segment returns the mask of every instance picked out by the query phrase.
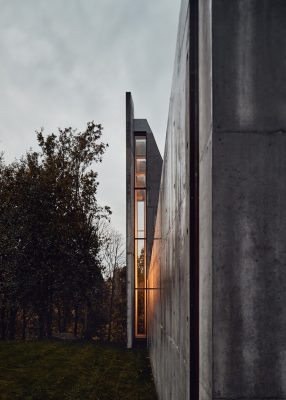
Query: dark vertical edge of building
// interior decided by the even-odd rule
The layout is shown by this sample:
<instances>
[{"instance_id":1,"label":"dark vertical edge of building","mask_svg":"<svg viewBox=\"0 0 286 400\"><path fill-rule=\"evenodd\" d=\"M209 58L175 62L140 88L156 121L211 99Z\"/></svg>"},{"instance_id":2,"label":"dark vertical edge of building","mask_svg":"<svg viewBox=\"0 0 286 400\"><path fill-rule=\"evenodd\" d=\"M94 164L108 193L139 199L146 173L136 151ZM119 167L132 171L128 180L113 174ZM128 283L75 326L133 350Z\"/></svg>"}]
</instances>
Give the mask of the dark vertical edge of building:
<instances>
[{"instance_id":1,"label":"dark vertical edge of building","mask_svg":"<svg viewBox=\"0 0 286 400\"><path fill-rule=\"evenodd\" d=\"M128 220L129 206L128 200L129 192L129 170L128 165L130 157L129 153L130 145L130 134L129 136L130 128L130 111L131 93L126 91L125 96L125 102L126 124L126 139L125 137L126 143L126 267L127 265L126 272L126 280L127 284L126 287L127 294L126 292L127 300L126 314L127 326L127 347L130 347L130 336L129 332L130 326L130 321L129 300L129 273L130 275L128 262L129 244L128 240L129 230L129 218Z\"/></svg>"},{"instance_id":2,"label":"dark vertical edge of building","mask_svg":"<svg viewBox=\"0 0 286 400\"><path fill-rule=\"evenodd\" d=\"M127 279L127 347L131 348L133 344L133 326L134 316L133 305L134 275L132 270L134 262L133 223L132 217L133 215L133 204L134 200L133 185L133 133L134 107L131 92L126 92L126 243Z\"/></svg>"},{"instance_id":3,"label":"dark vertical edge of building","mask_svg":"<svg viewBox=\"0 0 286 400\"><path fill-rule=\"evenodd\" d=\"M189 138L190 156L190 230L189 234L190 240L190 375L191 379L190 386L190 398L193 400L199 400L199 109L198 92L199 88L198 75L198 45L199 35L198 31L199 5L199 0L190 0L189 6L190 8L190 23L189 30L190 34L189 57L189 84L190 88L189 93L189 108L190 134Z\"/></svg>"}]
</instances>

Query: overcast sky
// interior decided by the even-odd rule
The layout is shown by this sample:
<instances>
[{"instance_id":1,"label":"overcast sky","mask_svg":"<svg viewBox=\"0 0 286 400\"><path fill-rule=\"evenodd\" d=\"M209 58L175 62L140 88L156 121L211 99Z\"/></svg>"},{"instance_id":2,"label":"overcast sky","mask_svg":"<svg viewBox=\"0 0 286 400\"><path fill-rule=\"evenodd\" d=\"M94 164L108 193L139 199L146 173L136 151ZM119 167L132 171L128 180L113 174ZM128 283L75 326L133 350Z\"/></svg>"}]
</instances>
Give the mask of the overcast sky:
<instances>
[{"instance_id":1,"label":"overcast sky","mask_svg":"<svg viewBox=\"0 0 286 400\"><path fill-rule=\"evenodd\" d=\"M110 205L113 211L112 222L115 228L125 234L125 91L131 91L134 99L136 118L147 118L157 140L161 152L163 153L175 49L180 0L0 0L0 150L5 151L5 160L9 162L25 153L31 147L36 148L35 130L44 126L46 133L56 132L58 127L71 126L83 131L87 122L92 120L105 126L103 140L109 142L110 146L98 171L100 184L99 199L101 205Z\"/></svg>"}]
</instances>

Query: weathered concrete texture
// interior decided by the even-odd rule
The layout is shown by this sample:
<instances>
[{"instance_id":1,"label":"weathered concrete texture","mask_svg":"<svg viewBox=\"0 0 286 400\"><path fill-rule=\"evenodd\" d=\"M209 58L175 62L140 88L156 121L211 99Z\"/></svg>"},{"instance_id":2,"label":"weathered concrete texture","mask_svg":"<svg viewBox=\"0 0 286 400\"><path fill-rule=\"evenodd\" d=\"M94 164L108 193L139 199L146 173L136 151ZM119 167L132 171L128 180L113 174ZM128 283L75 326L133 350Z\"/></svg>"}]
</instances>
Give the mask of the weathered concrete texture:
<instances>
[{"instance_id":1,"label":"weathered concrete texture","mask_svg":"<svg viewBox=\"0 0 286 400\"><path fill-rule=\"evenodd\" d=\"M133 132L134 130L133 126L134 118L134 106L131 93L127 91L126 96L126 251L127 273L127 347L131 348L133 344L134 330L134 150L134 136Z\"/></svg>"},{"instance_id":2,"label":"weathered concrete texture","mask_svg":"<svg viewBox=\"0 0 286 400\"><path fill-rule=\"evenodd\" d=\"M153 372L159 399L170 400L180 399L188 400L190 395L190 333L189 320L190 316L189 279L190 252L189 247L189 207L190 201L189 178L189 92L187 91L189 74L189 62L188 58L189 40L189 22L188 1L183 1L181 11L175 64L174 69L173 82L169 113L167 133L158 209L154 242L148 284L149 289L148 302L148 340L150 348L150 355Z\"/></svg>"},{"instance_id":3,"label":"weathered concrete texture","mask_svg":"<svg viewBox=\"0 0 286 400\"><path fill-rule=\"evenodd\" d=\"M213 89L215 98L214 107L214 128L228 132L245 130L255 132L284 128L286 124L285 100L286 56L286 47L285 43L286 31L285 19L286 15L286 2L282 0L213 0L213 23L214 47L213 51L214 63L214 85Z\"/></svg>"},{"instance_id":4,"label":"weathered concrete texture","mask_svg":"<svg viewBox=\"0 0 286 400\"><path fill-rule=\"evenodd\" d=\"M269 134L254 134L250 132L233 134L225 133L216 134L214 149L214 285L214 398L285 398L286 394L286 249L285 241L286 233L286 217L285 213L286 187L283 177L286 176L286 135L281 133Z\"/></svg>"},{"instance_id":5,"label":"weathered concrete texture","mask_svg":"<svg viewBox=\"0 0 286 400\"><path fill-rule=\"evenodd\" d=\"M213 0L213 67L214 121L213 144L213 398L235 399L286 399L286 246L286 215L285 211L286 195L286 112L286 2L282 0Z\"/></svg>"},{"instance_id":6,"label":"weathered concrete texture","mask_svg":"<svg viewBox=\"0 0 286 400\"><path fill-rule=\"evenodd\" d=\"M200 400L207 400L212 399L212 25L211 0L206 0L199 3L199 271L199 377L199 396Z\"/></svg>"}]
</instances>

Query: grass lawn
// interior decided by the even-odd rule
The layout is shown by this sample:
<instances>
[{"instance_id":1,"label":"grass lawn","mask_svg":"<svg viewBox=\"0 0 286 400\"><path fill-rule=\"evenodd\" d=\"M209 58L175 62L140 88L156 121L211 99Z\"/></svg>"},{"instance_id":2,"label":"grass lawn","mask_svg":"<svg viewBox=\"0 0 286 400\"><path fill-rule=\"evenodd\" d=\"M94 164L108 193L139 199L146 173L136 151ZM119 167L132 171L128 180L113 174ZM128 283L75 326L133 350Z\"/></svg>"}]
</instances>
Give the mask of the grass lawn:
<instances>
[{"instance_id":1,"label":"grass lawn","mask_svg":"<svg viewBox=\"0 0 286 400\"><path fill-rule=\"evenodd\" d=\"M54 341L44 341L40 342L0 342L0 400L109 400L156 400L155 391L146 350L142 349L136 349L131 351L119 346L94 343L78 343Z\"/></svg>"}]
</instances>

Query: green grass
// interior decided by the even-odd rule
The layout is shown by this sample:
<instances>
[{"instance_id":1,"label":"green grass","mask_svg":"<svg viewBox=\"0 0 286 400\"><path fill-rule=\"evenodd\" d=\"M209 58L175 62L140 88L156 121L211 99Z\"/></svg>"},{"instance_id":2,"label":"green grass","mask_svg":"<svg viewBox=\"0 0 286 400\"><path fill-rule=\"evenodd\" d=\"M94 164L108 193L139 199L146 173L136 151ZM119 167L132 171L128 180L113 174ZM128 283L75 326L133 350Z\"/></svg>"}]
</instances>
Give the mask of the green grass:
<instances>
[{"instance_id":1,"label":"green grass","mask_svg":"<svg viewBox=\"0 0 286 400\"><path fill-rule=\"evenodd\" d=\"M53 341L44 341L40 342L0 342L0 400L155 400L156 396L146 350L142 349L126 350L123 346L107 345L95 343L77 343Z\"/></svg>"}]
</instances>

